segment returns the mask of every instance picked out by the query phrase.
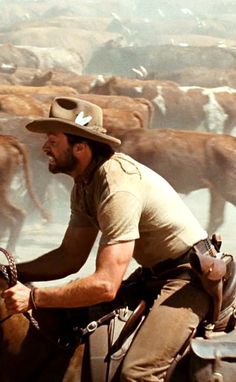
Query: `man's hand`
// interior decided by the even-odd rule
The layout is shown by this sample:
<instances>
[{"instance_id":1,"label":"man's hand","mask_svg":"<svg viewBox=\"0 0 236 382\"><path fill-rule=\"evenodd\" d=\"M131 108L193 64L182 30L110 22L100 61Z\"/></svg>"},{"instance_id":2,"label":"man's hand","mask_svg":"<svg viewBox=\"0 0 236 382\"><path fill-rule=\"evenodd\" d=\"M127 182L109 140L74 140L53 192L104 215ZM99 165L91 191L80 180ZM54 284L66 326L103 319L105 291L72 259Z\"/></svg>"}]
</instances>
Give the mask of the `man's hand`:
<instances>
[{"instance_id":1,"label":"man's hand","mask_svg":"<svg viewBox=\"0 0 236 382\"><path fill-rule=\"evenodd\" d=\"M23 313L26 312L32 308L32 303L30 295L31 289L19 282L16 282L18 283L14 286L10 288L5 290L2 294L2 296L5 302L6 307L9 314Z\"/></svg>"}]
</instances>

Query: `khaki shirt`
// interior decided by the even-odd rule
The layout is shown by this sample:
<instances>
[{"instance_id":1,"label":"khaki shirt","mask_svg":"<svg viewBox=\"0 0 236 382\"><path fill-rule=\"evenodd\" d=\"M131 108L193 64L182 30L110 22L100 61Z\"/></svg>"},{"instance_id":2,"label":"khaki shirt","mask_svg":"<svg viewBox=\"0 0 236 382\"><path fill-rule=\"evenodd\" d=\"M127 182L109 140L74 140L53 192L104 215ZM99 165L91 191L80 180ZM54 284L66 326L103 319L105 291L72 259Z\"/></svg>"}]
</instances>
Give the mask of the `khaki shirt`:
<instances>
[{"instance_id":1,"label":"khaki shirt","mask_svg":"<svg viewBox=\"0 0 236 382\"><path fill-rule=\"evenodd\" d=\"M88 226L95 225L101 232L100 246L135 240L135 247L133 256L140 265L150 267L168 258L175 258L186 252L190 247L200 240L207 238L207 233L200 225L189 209L171 186L158 174L124 154L115 153L111 158L103 163L93 174L92 179L83 179L74 185L71 196L71 213L70 226Z\"/></svg>"}]
</instances>

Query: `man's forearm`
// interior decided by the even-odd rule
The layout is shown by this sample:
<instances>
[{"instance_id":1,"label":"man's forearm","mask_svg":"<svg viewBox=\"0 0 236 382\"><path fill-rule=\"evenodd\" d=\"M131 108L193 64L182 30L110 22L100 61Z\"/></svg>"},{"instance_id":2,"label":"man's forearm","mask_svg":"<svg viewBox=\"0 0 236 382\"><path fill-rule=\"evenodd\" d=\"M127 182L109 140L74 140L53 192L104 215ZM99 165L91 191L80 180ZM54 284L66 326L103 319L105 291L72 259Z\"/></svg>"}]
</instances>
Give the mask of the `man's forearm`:
<instances>
[{"instance_id":1,"label":"man's forearm","mask_svg":"<svg viewBox=\"0 0 236 382\"><path fill-rule=\"evenodd\" d=\"M111 281L100 280L95 274L86 277L78 280L74 280L67 284L58 286L48 287L43 287L35 288L34 295L35 305L39 308L71 308L88 306L96 304L101 302L112 301L113 292L112 294L110 285L112 285Z\"/></svg>"}]
</instances>

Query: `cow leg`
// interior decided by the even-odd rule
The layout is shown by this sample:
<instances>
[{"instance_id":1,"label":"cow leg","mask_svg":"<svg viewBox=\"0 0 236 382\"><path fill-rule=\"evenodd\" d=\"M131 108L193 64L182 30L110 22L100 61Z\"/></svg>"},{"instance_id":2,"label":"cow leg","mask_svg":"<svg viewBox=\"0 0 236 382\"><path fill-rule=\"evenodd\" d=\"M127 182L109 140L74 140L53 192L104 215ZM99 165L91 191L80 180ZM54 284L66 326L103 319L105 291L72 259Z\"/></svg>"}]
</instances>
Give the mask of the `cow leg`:
<instances>
[{"instance_id":1,"label":"cow leg","mask_svg":"<svg viewBox=\"0 0 236 382\"><path fill-rule=\"evenodd\" d=\"M207 230L210 235L216 232L219 227L223 224L224 220L224 216L225 204L226 202L224 198L214 189L210 188L209 190L210 194L210 199L209 216L207 228Z\"/></svg>"},{"instance_id":2,"label":"cow leg","mask_svg":"<svg viewBox=\"0 0 236 382\"><path fill-rule=\"evenodd\" d=\"M6 249L12 252L14 252L17 240L18 240L24 221L25 217L25 213L23 211L7 201L4 202L4 207L1 212L2 218L4 222L4 223L9 230L9 236Z\"/></svg>"}]
</instances>

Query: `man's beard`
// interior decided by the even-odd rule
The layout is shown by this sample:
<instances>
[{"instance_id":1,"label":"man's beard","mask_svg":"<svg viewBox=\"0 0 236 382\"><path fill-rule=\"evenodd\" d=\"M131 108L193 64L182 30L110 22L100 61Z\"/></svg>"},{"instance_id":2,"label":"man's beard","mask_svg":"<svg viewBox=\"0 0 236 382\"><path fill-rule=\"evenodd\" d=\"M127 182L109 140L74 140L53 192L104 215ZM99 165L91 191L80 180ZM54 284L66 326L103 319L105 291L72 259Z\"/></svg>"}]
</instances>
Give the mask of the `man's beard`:
<instances>
[{"instance_id":1,"label":"man's beard","mask_svg":"<svg viewBox=\"0 0 236 382\"><path fill-rule=\"evenodd\" d=\"M71 152L67 151L64 153L64 157L62 161L62 159L56 160L58 159L54 158L55 162L52 164L50 162L48 167L50 172L54 174L59 173L69 174L73 171L76 166L78 162Z\"/></svg>"}]
</instances>

